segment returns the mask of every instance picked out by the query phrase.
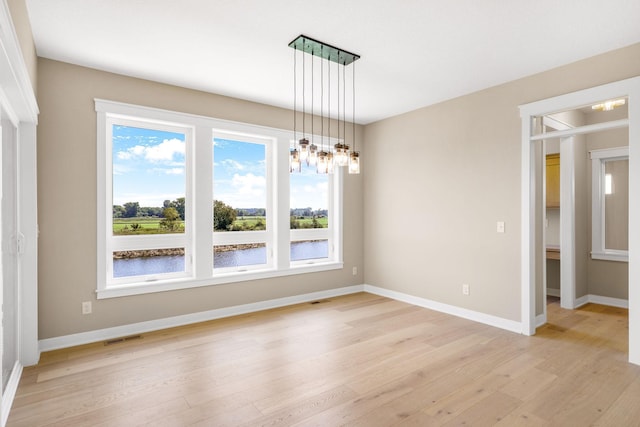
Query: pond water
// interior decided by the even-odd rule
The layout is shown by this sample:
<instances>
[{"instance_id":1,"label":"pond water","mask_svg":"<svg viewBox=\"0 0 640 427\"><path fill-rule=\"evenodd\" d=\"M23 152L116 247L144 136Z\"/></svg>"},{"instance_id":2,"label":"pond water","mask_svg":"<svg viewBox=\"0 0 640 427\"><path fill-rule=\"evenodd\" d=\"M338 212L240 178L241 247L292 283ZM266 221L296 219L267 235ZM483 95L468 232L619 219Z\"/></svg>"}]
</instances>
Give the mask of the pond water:
<instances>
[{"instance_id":1,"label":"pond water","mask_svg":"<svg viewBox=\"0 0 640 427\"><path fill-rule=\"evenodd\" d=\"M184 271L184 255L175 255L173 256L163 256L122 259L113 259L114 278L147 275L151 275ZM214 253L214 268L247 266L266 263L266 247L261 247ZM296 261L328 257L328 241L324 240L314 241L291 242L291 260Z\"/></svg>"}]
</instances>

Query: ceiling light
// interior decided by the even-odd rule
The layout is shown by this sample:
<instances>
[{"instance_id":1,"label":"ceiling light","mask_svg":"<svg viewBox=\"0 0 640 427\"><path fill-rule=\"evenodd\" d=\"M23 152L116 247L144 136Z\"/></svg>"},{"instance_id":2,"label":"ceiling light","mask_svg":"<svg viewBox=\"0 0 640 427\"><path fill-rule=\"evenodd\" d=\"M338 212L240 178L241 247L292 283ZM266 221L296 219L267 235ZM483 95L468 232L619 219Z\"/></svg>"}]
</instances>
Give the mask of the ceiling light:
<instances>
[{"instance_id":1,"label":"ceiling light","mask_svg":"<svg viewBox=\"0 0 640 427\"><path fill-rule=\"evenodd\" d=\"M613 110L613 109L626 104L626 100L624 99L615 99L617 100L612 100L606 101L602 103L594 105L591 106L592 110L605 111L609 111Z\"/></svg>"},{"instance_id":2,"label":"ceiling light","mask_svg":"<svg viewBox=\"0 0 640 427\"><path fill-rule=\"evenodd\" d=\"M300 172L303 161L308 166L315 166L317 173L332 173L335 166L348 166L349 173L359 173L359 155L357 151L350 152L346 134L347 86L350 82L352 94L350 99L352 131L350 137L355 151L355 68L353 64L360 56L303 35L301 35L288 44L294 51L294 136L290 154L290 172ZM314 133L314 125L317 121L315 113L319 109L321 129L319 136ZM336 138L332 138L331 128L332 118L337 118L338 128ZM345 70L350 64L354 73L351 81L347 83ZM307 133L307 121L311 124L311 132ZM332 72L333 64L337 67L337 72ZM297 65L301 59L301 66ZM299 130L299 121L302 125ZM298 140L300 130L301 134Z\"/></svg>"}]
</instances>

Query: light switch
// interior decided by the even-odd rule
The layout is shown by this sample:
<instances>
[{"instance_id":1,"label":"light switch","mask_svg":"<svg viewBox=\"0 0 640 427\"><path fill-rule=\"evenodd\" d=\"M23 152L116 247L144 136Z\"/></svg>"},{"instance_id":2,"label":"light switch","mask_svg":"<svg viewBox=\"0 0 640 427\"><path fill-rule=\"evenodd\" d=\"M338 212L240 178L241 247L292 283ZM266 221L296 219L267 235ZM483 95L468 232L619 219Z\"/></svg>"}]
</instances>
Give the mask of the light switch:
<instances>
[{"instance_id":1,"label":"light switch","mask_svg":"<svg viewBox=\"0 0 640 427\"><path fill-rule=\"evenodd\" d=\"M505 222L503 221L498 221L497 224L497 232L500 233L505 233Z\"/></svg>"}]
</instances>

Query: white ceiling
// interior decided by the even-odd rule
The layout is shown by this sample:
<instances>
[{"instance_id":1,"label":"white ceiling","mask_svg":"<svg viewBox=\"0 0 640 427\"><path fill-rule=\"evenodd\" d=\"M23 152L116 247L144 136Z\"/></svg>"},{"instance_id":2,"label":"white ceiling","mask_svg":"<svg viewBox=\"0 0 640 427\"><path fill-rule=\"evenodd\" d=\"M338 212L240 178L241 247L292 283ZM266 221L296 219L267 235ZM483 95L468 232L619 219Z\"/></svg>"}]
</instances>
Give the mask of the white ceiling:
<instances>
[{"instance_id":1,"label":"white ceiling","mask_svg":"<svg viewBox=\"0 0 640 427\"><path fill-rule=\"evenodd\" d=\"M356 63L357 122L368 123L536 73L608 51L640 42L640 0L401 0L323 0L27 0L38 56L109 71L292 109L293 53L287 44L301 33L362 56Z\"/></svg>"}]
</instances>

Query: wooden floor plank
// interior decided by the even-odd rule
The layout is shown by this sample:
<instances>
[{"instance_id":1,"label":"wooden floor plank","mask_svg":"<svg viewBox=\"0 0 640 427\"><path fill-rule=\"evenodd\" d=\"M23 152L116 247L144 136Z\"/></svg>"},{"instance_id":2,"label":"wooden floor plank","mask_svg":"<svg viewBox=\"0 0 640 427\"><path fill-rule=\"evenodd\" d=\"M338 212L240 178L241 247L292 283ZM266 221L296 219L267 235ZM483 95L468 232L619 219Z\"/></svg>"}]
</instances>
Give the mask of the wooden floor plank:
<instances>
[{"instance_id":1,"label":"wooden floor plank","mask_svg":"<svg viewBox=\"0 0 640 427\"><path fill-rule=\"evenodd\" d=\"M427 379L424 375L420 375L423 371L418 371L409 375L415 383L411 392L391 400L387 404L382 405L354 420L350 425L365 427L376 425L394 425L398 423L410 425L418 420L423 420L427 416L431 423L435 424L436 420L432 417L427 415L423 410L438 403L442 399L469 383L470 378L458 372L451 372L432 380Z\"/></svg>"},{"instance_id":2,"label":"wooden floor plank","mask_svg":"<svg viewBox=\"0 0 640 427\"><path fill-rule=\"evenodd\" d=\"M636 379L624 390L616 400L601 416L594 425L602 427L633 426L640 426L640 382Z\"/></svg>"},{"instance_id":3,"label":"wooden floor plank","mask_svg":"<svg viewBox=\"0 0 640 427\"><path fill-rule=\"evenodd\" d=\"M7 426L236 426L345 425L362 426L489 425L512 426L583 425L620 426L640 425L640 367L627 364L628 312L624 309L588 304L576 310L564 310L556 302L548 305L548 322L531 338L371 294L360 293L191 325L143 334L140 338L112 345L98 343L44 353L38 366L25 368Z\"/></svg>"},{"instance_id":4,"label":"wooden floor plank","mask_svg":"<svg viewBox=\"0 0 640 427\"><path fill-rule=\"evenodd\" d=\"M511 382L500 388L500 392L524 401L539 392L543 392L551 383L557 379L556 375L548 373L536 368L531 368L521 375L511 381Z\"/></svg>"},{"instance_id":5,"label":"wooden floor plank","mask_svg":"<svg viewBox=\"0 0 640 427\"><path fill-rule=\"evenodd\" d=\"M493 392L481 400L476 403L443 426L456 426L465 425L479 427L488 426L493 426L499 422L514 410L522 403L520 400L504 394L500 392Z\"/></svg>"}]
</instances>

